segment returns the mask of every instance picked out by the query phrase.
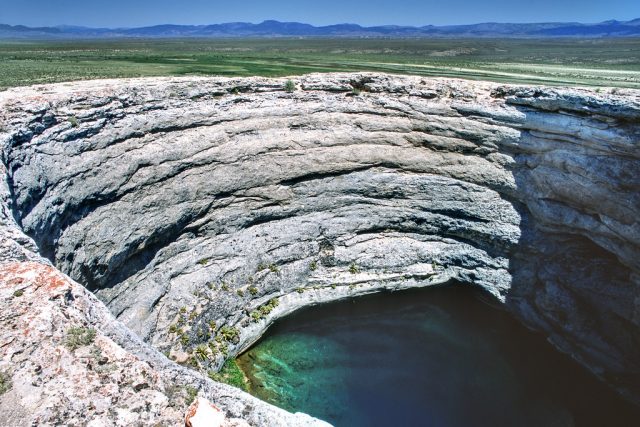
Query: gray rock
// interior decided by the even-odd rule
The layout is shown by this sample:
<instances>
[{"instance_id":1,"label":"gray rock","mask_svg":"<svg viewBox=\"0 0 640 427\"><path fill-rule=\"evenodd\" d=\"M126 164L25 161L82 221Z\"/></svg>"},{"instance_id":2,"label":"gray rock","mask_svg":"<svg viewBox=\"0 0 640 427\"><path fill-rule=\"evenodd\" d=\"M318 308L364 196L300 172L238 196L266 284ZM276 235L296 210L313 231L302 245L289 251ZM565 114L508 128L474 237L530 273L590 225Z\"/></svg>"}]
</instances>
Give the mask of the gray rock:
<instances>
[{"instance_id":1,"label":"gray rock","mask_svg":"<svg viewBox=\"0 0 640 427\"><path fill-rule=\"evenodd\" d=\"M194 371L175 364L143 342L120 322L114 319L109 310L88 291L51 266L40 262L5 262L0 267L0 340L1 346L0 371L10 379L11 387L0 396L0 425L66 425L79 426L184 425L185 413L192 399L199 395L215 401L225 414L225 427L256 425L296 426L327 425L304 414L292 414L264 403L233 387L214 382ZM68 344L73 328L84 334L94 330L94 336L74 346Z\"/></svg>"},{"instance_id":2,"label":"gray rock","mask_svg":"<svg viewBox=\"0 0 640 427\"><path fill-rule=\"evenodd\" d=\"M515 86L457 80L366 74L323 74L294 78L299 91L283 92L285 79L163 78L82 82L14 89L0 94L5 132L1 137L7 183L2 200L3 217L15 217L0 232L21 235L3 247L2 259L23 261L37 250L63 272L93 291L128 328L154 347L182 360L199 344L212 341L208 361L198 362L202 370L221 366L226 351L233 356L253 343L274 320L304 306L389 289L393 290L454 281L483 287L527 326L542 331L561 350L568 353L630 399L640 403L640 228L636 215L640 208L640 92Z\"/></svg>"}]
</instances>

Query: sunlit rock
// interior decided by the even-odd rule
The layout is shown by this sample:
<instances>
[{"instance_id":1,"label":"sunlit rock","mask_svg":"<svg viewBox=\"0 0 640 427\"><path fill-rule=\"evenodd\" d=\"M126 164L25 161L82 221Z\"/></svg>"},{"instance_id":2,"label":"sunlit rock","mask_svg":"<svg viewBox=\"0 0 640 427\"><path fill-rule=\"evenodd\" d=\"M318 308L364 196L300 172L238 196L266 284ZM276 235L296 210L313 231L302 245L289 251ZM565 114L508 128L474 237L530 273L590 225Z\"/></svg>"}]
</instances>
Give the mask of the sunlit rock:
<instances>
[{"instance_id":1,"label":"sunlit rock","mask_svg":"<svg viewBox=\"0 0 640 427\"><path fill-rule=\"evenodd\" d=\"M639 401L640 343L640 227L636 217L640 208L639 91L545 88L454 80L367 74L333 74L296 77L296 92L284 91L285 79L163 78L94 81L13 89L0 93L3 168L0 260L6 265L51 265L95 293L121 323L109 320L110 328L120 329L150 354L157 348L206 373L254 342L275 319L303 306L389 289L429 286L454 280L483 287L525 324L546 334L551 341L632 400ZM242 418L272 416L270 406L257 402ZM226 413L243 413L233 402L218 402L214 388L210 399ZM156 373L176 366L167 361L149 368ZM292 425L288 415L279 415L283 424Z\"/></svg>"}]
</instances>

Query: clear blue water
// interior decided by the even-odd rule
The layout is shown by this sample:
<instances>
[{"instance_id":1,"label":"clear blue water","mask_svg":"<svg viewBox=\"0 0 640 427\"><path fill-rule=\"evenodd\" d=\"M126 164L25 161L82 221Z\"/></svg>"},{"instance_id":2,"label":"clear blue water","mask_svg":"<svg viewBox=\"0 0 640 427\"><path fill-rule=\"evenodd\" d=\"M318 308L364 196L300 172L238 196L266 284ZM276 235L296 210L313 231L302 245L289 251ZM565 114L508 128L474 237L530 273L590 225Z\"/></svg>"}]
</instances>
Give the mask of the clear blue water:
<instances>
[{"instance_id":1,"label":"clear blue water","mask_svg":"<svg viewBox=\"0 0 640 427\"><path fill-rule=\"evenodd\" d=\"M238 358L238 363L250 380L250 392L260 398L292 412L305 412L339 426L465 426L640 426L640 412L620 398L570 359L554 350L544 338L527 330L505 313L482 301L484 295L472 289L454 286L377 295L315 307L298 312L278 322L261 341Z\"/></svg>"}]
</instances>

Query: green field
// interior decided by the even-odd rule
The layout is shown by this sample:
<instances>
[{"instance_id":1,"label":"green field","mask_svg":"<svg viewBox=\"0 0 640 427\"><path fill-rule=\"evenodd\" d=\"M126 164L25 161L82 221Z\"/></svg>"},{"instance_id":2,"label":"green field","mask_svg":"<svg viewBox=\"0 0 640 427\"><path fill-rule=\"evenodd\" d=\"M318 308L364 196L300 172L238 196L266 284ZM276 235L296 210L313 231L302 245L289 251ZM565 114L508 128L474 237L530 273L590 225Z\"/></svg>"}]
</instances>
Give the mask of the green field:
<instances>
[{"instance_id":1,"label":"green field","mask_svg":"<svg viewBox=\"0 0 640 427\"><path fill-rule=\"evenodd\" d=\"M283 76L319 72L348 71L368 71L489 80L501 82L627 87L640 88L640 39L559 39L552 40L470 39L324 39L145 39L29 42L15 41L0 41L0 90L10 87L84 79L125 77L201 75L212 76Z\"/></svg>"}]
</instances>

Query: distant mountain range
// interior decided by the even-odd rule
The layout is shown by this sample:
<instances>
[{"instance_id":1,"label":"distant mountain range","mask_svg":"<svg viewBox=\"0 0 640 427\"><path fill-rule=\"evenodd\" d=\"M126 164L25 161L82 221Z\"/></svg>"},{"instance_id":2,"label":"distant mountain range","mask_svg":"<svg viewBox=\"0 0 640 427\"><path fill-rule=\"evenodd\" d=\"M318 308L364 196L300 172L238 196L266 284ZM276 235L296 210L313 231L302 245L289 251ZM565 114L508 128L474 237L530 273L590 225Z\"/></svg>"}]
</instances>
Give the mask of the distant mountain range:
<instances>
[{"instance_id":1,"label":"distant mountain range","mask_svg":"<svg viewBox=\"0 0 640 427\"><path fill-rule=\"evenodd\" d=\"M420 27L391 25L366 27L355 24L339 24L324 26L315 26L303 23L268 20L258 24L239 22L208 25L160 25L136 28L93 28L73 26L37 27L15 26L0 24L0 39L53 39L76 38L116 38L129 37L152 38L189 37L353 37L519 37L527 38L542 37L629 37L640 36L640 18L628 21L619 21L613 20L590 24L570 22L546 23L485 23L466 25L435 26L429 25Z\"/></svg>"}]
</instances>

